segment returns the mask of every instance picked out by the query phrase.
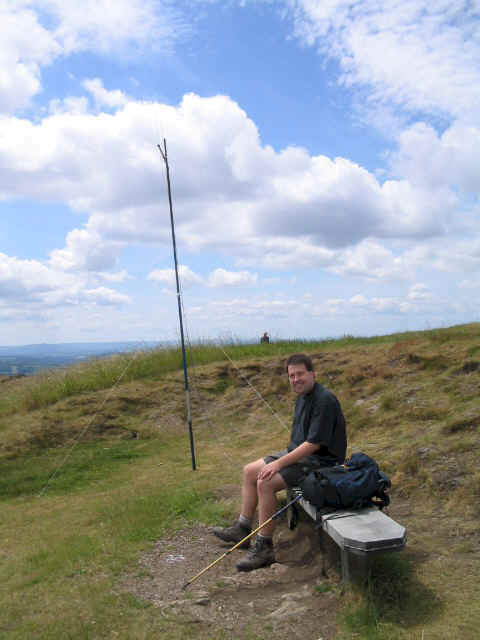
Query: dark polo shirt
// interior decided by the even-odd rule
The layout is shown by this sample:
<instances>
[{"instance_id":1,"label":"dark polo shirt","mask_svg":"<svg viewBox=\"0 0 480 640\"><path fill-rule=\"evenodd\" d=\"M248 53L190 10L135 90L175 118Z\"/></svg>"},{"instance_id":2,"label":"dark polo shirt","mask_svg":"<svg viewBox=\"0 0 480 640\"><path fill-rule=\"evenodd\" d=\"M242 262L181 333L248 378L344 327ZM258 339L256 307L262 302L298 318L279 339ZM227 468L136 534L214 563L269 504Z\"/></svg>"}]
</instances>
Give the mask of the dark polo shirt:
<instances>
[{"instance_id":1,"label":"dark polo shirt","mask_svg":"<svg viewBox=\"0 0 480 640\"><path fill-rule=\"evenodd\" d=\"M323 467L339 463L343 463L345 459L347 442L345 420L339 403L335 395L316 382L311 391L306 396L298 395L296 401L290 443L287 451L291 451L304 442L322 445L313 455Z\"/></svg>"}]
</instances>

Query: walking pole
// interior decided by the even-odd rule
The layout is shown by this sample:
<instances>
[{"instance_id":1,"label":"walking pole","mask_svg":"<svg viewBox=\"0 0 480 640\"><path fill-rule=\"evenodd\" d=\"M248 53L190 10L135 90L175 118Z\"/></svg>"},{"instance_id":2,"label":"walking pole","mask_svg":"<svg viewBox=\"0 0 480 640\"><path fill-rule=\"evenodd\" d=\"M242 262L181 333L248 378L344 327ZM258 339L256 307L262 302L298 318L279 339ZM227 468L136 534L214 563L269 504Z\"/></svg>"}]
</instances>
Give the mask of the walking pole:
<instances>
[{"instance_id":1,"label":"walking pole","mask_svg":"<svg viewBox=\"0 0 480 640\"><path fill-rule=\"evenodd\" d=\"M260 525L254 530L213 562L192 578L183 585L182 589L184 590L191 584L228 555L236 549L266 525L278 517L290 506L301 498L303 494L298 494L295 498L283 507L267 520Z\"/></svg>"}]
</instances>

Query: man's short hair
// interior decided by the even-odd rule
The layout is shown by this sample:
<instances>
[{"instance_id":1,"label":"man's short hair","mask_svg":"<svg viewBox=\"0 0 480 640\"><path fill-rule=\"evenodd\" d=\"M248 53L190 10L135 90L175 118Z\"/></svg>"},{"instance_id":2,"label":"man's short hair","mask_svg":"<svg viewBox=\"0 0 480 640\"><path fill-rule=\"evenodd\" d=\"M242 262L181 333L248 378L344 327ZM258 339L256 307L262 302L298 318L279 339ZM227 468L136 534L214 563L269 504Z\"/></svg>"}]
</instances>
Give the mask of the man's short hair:
<instances>
[{"instance_id":1,"label":"man's short hair","mask_svg":"<svg viewBox=\"0 0 480 640\"><path fill-rule=\"evenodd\" d=\"M307 371L314 371L313 363L310 357L305 354L301 353L299 354L293 354L287 359L286 364L286 370L288 373L288 367L291 365L304 365Z\"/></svg>"}]
</instances>

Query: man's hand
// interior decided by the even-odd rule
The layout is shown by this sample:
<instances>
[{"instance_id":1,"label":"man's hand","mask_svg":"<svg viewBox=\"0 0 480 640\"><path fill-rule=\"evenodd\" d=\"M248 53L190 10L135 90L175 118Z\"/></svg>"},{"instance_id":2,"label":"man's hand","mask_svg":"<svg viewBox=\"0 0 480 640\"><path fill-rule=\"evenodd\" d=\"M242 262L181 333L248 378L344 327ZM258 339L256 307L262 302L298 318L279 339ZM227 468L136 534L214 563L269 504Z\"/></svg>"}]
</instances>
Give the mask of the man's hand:
<instances>
[{"instance_id":1,"label":"man's hand","mask_svg":"<svg viewBox=\"0 0 480 640\"><path fill-rule=\"evenodd\" d=\"M278 460L272 462L265 465L260 472L258 476L258 480L267 480L271 479L274 475L280 471L281 467Z\"/></svg>"}]
</instances>

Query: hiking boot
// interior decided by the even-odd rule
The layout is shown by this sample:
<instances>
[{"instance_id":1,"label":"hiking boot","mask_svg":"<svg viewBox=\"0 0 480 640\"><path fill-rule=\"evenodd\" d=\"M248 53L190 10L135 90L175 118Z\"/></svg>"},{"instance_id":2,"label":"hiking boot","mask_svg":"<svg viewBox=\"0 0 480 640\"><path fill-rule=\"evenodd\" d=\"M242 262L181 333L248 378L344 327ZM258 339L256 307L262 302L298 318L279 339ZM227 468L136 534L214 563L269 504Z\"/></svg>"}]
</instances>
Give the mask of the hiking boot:
<instances>
[{"instance_id":1,"label":"hiking boot","mask_svg":"<svg viewBox=\"0 0 480 640\"><path fill-rule=\"evenodd\" d=\"M251 533L251 528L243 525L237 520L231 527L214 527L212 531L215 536L226 542L233 543L237 543L247 536ZM243 543L239 548L248 548L250 545L250 538Z\"/></svg>"},{"instance_id":2,"label":"hiking boot","mask_svg":"<svg viewBox=\"0 0 480 640\"><path fill-rule=\"evenodd\" d=\"M237 570L245 572L268 566L275 562L275 557L272 541L259 540L258 537L254 546L249 549L246 556L236 564Z\"/></svg>"}]
</instances>

